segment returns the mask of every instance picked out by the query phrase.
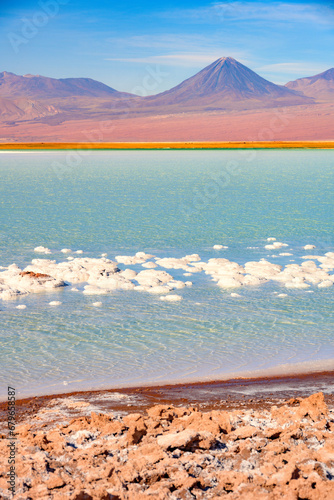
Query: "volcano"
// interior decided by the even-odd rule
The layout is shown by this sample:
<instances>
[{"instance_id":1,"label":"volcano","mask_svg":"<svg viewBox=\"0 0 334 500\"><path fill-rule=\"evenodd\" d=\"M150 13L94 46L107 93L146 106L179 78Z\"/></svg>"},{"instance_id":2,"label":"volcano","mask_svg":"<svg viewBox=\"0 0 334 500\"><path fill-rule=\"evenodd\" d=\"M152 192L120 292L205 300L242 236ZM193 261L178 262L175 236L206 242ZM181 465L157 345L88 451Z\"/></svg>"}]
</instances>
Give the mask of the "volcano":
<instances>
[{"instance_id":1,"label":"volcano","mask_svg":"<svg viewBox=\"0 0 334 500\"><path fill-rule=\"evenodd\" d=\"M305 104L310 104L312 100L284 86L277 85L266 80L250 69L231 57L224 57L217 60L192 77L173 88L157 95L145 98L146 105L160 107L172 106L180 109L189 108L196 110L220 109L235 110Z\"/></svg>"}]
</instances>

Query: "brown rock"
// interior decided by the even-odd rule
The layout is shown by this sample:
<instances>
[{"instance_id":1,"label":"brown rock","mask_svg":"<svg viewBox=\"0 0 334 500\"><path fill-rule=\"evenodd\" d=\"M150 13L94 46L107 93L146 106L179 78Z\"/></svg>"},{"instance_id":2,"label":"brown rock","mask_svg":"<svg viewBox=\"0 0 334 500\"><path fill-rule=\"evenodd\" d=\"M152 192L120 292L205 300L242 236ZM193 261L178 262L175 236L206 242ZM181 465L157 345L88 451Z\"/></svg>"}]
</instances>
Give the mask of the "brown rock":
<instances>
[{"instance_id":1,"label":"brown rock","mask_svg":"<svg viewBox=\"0 0 334 500\"><path fill-rule=\"evenodd\" d=\"M31 277L32 278L46 278L51 279L53 278L49 275L41 273L37 273L30 271L23 271L19 273L22 277L27 276Z\"/></svg>"},{"instance_id":2,"label":"brown rock","mask_svg":"<svg viewBox=\"0 0 334 500\"><path fill-rule=\"evenodd\" d=\"M144 458L146 463L153 464L163 459L166 455L159 445L155 442L149 443L141 445L135 450L130 450L128 456L129 460L136 459L139 457Z\"/></svg>"},{"instance_id":3,"label":"brown rock","mask_svg":"<svg viewBox=\"0 0 334 500\"><path fill-rule=\"evenodd\" d=\"M313 422L328 418L328 408L325 402L323 392L318 393L314 394L307 398L302 401L299 407L296 412L296 418L301 419L306 417L310 417Z\"/></svg>"},{"instance_id":4,"label":"brown rock","mask_svg":"<svg viewBox=\"0 0 334 500\"><path fill-rule=\"evenodd\" d=\"M158 437L157 440L158 445L165 449L187 448L200 438L200 434L197 431L189 429L184 430L178 433L169 433Z\"/></svg>"},{"instance_id":5,"label":"brown rock","mask_svg":"<svg viewBox=\"0 0 334 500\"><path fill-rule=\"evenodd\" d=\"M230 433L229 438L234 440L251 438L251 437L255 436L258 432L258 431L255 426L247 425L246 426L240 427L236 429L232 432Z\"/></svg>"},{"instance_id":6,"label":"brown rock","mask_svg":"<svg viewBox=\"0 0 334 500\"><path fill-rule=\"evenodd\" d=\"M65 481L61 478L61 476L57 474L50 474L50 478L46 481L46 485L49 490L55 489L56 488L60 488L65 485Z\"/></svg>"}]
</instances>

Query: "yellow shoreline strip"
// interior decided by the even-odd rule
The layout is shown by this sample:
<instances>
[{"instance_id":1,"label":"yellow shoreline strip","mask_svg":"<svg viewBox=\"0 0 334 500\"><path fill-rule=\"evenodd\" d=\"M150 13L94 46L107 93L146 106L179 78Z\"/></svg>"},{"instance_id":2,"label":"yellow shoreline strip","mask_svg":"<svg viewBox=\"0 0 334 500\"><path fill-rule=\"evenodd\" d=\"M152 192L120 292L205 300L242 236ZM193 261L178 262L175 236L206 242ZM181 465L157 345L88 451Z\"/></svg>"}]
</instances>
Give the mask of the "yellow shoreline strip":
<instances>
[{"instance_id":1,"label":"yellow shoreline strip","mask_svg":"<svg viewBox=\"0 0 334 500\"><path fill-rule=\"evenodd\" d=\"M90 149L94 150L145 149L236 149L328 149L334 149L334 141L329 140L325 141L257 141L253 142L245 141L239 141L221 142L217 141L207 142L148 142L106 142L100 143L78 142L69 142L59 143L51 142L21 143L17 142L13 143L0 143L0 150L57 150L66 149L73 150Z\"/></svg>"}]
</instances>

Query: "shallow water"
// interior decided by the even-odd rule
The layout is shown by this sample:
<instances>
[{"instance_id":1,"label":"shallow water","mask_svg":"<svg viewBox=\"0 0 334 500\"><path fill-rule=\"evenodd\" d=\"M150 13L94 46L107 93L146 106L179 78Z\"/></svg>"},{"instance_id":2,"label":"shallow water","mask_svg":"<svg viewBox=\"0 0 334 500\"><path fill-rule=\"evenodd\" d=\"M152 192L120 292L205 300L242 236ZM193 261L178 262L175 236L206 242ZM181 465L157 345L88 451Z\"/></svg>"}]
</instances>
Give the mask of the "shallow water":
<instances>
[{"instance_id":1,"label":"shallow water","mask_svg":"<svg viewBox=\"0 0 334 500\"><path fill-rule=\"evenodd\" d=\"M126 151L73 153L69 152L8 153L0 155L0 265L5 266L15 263L24 268L35 257L63 260L67 257L59 251L64 247L84 251L83 256L98 257L105 252L112 261L116 256L144 251L160 257L179 257L196 252L205 261L213 257L223 257L239 263L265 258L278 264L301 263L305 254L321 255L334 249L334 157L332 151L256 151ZM222 290L202 272L185 278L182 270L166 269L176 279L193 281L193 287L175 291L184 298L178 303L162 302L158 296L130 291L117 291L97 298L72 292L69 287L55 291L29 295L13 301L0 301L1 395L5 395L7 384L13 384L21 395L48 393L83 389L221 377L237 373L271 369L288 363L290 370L299 363L308 363L309 368L318 362L334 359L333 307L334 287L319 289L316 285L306 290L288 290L275 281L258 287L241 287L237 291L241 298L231 297L231 290ZM276 251L266 251L267 237L275 237L289 246ZM53 255L41 256L33 251L39 244L50 248ZM62 306L51 308L48 303L54 300L62 301ZM228 245L228 249L216 251L212 247L216 244ZM303 250L305 244L317 245L315 250ZM16 310L17 304L26 304L26 310ZM102 302L101 308L91 306L97 300ZM144 269L137 265L127 266L137 270ZM275 292L288 294L280 299ZM294 255L280 256L283 251Z\"/></svg>"}]
</instances>

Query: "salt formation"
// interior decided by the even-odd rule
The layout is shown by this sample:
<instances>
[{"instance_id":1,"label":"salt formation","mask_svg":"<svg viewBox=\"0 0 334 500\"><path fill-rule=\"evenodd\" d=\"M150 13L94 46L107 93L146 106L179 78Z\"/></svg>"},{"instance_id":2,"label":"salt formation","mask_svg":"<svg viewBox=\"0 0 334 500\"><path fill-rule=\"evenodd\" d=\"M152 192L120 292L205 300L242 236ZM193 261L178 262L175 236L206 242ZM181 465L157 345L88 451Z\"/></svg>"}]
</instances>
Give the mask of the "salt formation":
<instances>
[{"instance_id":1,"label":"salt formation","mask_svg":"<svg viewBox=\"0 0 334 500\"><path fill-rule=\"evenodd\" d=\"M25 295L29 293L39 292L46 290L54 289L66 285L62 279L38 272L36 273L29 270L22 271L16 264L12 264L4 271L0 273L0 298L4 300L9 300L19 295Z\"/></svg>"},{"instance_id":2,"label":"salt formation","mask_svg":"<svg viewBox=\"0 0 334 500\"><path fill-rule=\"evenodd\" d=\"M288 244L280 242L275 241L274 243L266 245L265 246L264 248L270 250L268 249L273 250L278 249L283 247L287 247L288 245Z\"/></svg>"},{"instance_id":3,"label":"salt formation","mask_svg":"<svg viewBox=\"0 0 334 500\"><path fill-rule=\"evenodd\" d=\"M118 263L121 263L127 265L142 264L146 262L148 260L154 258L154 255L147 254L144 252L138 252L133 256L116 256L115 259Z\"/></svg>"},{"instance_id":4,"label":"salt formation","mask_svg":"<svg viewBox=\"0 0 334 500\"><path fill-rule=\"evenodd\" d=\"M228 246L220 245L221 244L217 244L213 246L213 249L217 250L226 249L228 248Z\"/></svg>"},{"instance_id":5,"label":"salt formation","mask_svg":"<svg viewBox=\"0 0 334 500\"><path fill-rule=\"evenodd\" d=\"M117 290L143 292L160 295L161 300L178 301L183 297L170 293L174 290L181 290L192 285L192 282L175 279L168 271L172 269L185 271L183 276L191 276L197 273L204 273L222 289L231 290L233 298L239 295L232 290L238 288L260 286L272 280L289 289L307 289L313 286L323 289L334 285L334 252L328 252L323 255L303 255L301 264L291 263L284 266L273 263L263 258L258 261L249 261L242 265L225 258L211 258L205 263L197 253L178 258L172 257L158 258L144 252L138 252L133 256L116 256L116 263L105 257L98 258L78 257L65 257L64 261L58 263L54 260L43 258L34 259L24 270L13 264L0 270L0 299L9 300L22 295L56 289L71 284L71 290L88 295L100 295L112 293ZM138 271L128 268L120 269L117 263L125 265L142 265L145 269ZM275 241L271 246L278 248L287 244ZM35 247L40 251L49 250L44 247ZM79 290L75 285L80 283L84 284ZM63 253L68 253L70 249L63 249ZM279 294L281 298L287 294ZM155 259L154 263L148 259Z\"/></svg>"},{"instance_id":6,"label":"salt formation","mask_svg":"<svg viewBox=\"0 0 334 500\"><path fill-rule=\"evenodd\" d=\"M51 254L51 250L45 247L41 246L34 248L34 251L37 253Z\"/></svg>"},{"instance_id":7,"label":"salt formation","mask_svg":"<svg viewBox=\"0 0 334 500\"><path fill-rule=\"evenodd\" d=\"M160 299L164 301L172 302L181 301L182 299L182 297L178 295L168 295L166 296L161 296Z\"/></svg>"}]
</instances>

